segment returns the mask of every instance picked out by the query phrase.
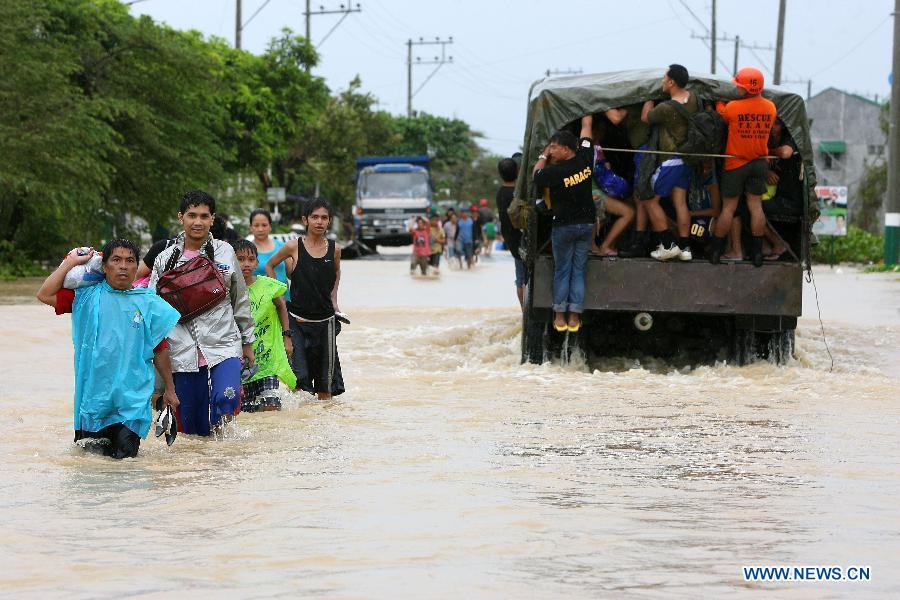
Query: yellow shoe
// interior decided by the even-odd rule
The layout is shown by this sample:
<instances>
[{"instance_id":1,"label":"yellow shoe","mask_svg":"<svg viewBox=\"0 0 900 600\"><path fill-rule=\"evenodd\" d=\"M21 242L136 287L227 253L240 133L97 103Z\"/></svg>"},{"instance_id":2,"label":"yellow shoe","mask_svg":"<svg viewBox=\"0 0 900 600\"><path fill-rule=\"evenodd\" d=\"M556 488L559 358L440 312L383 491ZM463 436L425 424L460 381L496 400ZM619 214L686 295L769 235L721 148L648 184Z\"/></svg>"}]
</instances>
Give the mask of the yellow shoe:
<instances>
[{"instance_id":1,"label":"yellow shoe","mask_svg":"<svg viewBox=\"0 0 900 600\"><path fill-rule=\"evenodd\" d=\"M581 326L581 325L580 321L579 323L573 326L574 325L567 325L566 330L571 333L576 333L580 330Z\"/></svg>"},{"instance_id":2,"label":"yellow shoe","mask_svg":"<svg viewBox=\"0 0 900 600\"><path fill-rule=\"evenodd\" d=\"M569 330L568 325L564 323L563 325L559 325L555 323L554 322L553 326L556 331L561 333Z\"/></svg>"}]
</instances>

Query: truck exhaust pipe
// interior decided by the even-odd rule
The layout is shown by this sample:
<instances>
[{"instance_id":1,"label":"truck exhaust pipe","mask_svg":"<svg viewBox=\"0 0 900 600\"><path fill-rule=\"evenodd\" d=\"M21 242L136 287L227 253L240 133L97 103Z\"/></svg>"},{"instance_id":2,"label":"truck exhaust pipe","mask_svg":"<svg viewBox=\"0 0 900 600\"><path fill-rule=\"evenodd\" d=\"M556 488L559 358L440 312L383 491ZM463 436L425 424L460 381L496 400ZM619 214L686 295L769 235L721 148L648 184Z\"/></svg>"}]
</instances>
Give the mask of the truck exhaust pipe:
<instances>
[{"instance_id":1,"label":"truck exhaust pipe","mask_svg":"<svg viewBox=\"0 0 900 600\"><path fill-rule=\"evenodd\" d=\"M635 315L633 322L635 328L640 331L644 332L648 331L652 328L653 324L653 318L648 312L642 312Z\"/></svg>"}]
</instances>

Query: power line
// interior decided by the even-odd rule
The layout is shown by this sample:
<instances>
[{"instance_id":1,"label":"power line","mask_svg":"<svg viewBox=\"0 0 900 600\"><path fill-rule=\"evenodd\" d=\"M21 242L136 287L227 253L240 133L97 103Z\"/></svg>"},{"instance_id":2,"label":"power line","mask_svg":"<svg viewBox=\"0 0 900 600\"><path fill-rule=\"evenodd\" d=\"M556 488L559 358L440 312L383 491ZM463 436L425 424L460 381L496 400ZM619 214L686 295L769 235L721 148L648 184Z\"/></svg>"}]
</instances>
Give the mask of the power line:
<instances>
[{"instance_id":1,"label":"power line","mask_svg":"<svg viewBox=\"0 0 900 600\"><path fill-rule=\"evenodd\" d=\"M351 4L340 4L338 9L326 9L321 5L317 11L310 10L310 0L306 0L306 9L303 13L305 17L305 28L306 38L309 43L312 43L311 36L311 18L315 16L339 14L343 16L338 21L319 42L315 47L320 47L336 28L352 13L357 13L361 12L361 7L358 2L354 9ZM310 70L310 65L306 64L306 69L308 73Z\"/></svg>"},{"instance_id":2,"label":"power line","mask_svg":"<svg viewBox=\"0 0 900 600\"><path fill-rule=\"evenodd\" d=\"M730 42L734 42L734 54L733 73L737 73L739 60L739 49L743 48L749 50L762 64L762 66L771 72L760 57L756 54L755 50L764 50L773 51L776 49L771 46L763 46L753 43L747 43L741 40L740 36L729 37L727 33L715 39L719 41ZM709 48L707 41L711 39L709 35L699 36L692 32L691 39L699 39L705 43ZM720 59L722 66L727 69L729 67Z\"/></svg>"},{"instance_id":3,"label":"power line","mask_svg":"<svg viewBox=\"0 0 900 600\"><path fill-rule=\"evenodd\" d=\"M811 97L812 78L803 79L801 78L797 78L795 79L783 79L782 83L788 84L797 83L805 83L807 86L807 95L806 99L809 100Z\"/></svg>"},{"instance_id":4,"label":"power line","mask_svg":"<svg viewBox=\"0 0 900 600\"><path fill-rule=\"evenodd\" d=\"M699 18L685 1L686 0L678 0L679 2L690 14L706 31L709 34L709 29L703 21Z\"/></svg>"},{"instance_id":5,"label":"power line","mask_svg":"<svg viewBox=\"0 0 900 600\"><path fill-rule=\"evenodd\" d=\"M413 117L412 100L413 96L429 81L444 64L453 62L453 56L447 57L446 52L446 46L453 44L453 39L451 35L446 41L438 37L433 40L426 40L420 36L419 41L414 41L410 38L406 43L408 52L407 57L407 117ZM413 62L413 46L429 46L432 45L441 45L441 57L435 56L434 60L422 61L419 56ZM413 81L412 76L414 64L419 65L437 65L432 72L418 88L413 92Z\"/></svg>"},{"instance_id":6,"label":"power line","mask_svg":"<svg viewBox=\"0 0 900 600\"><path fill-rule=\"evenodd\" d=\"M871 39L871 35L875 33L879 29L889 20L892 18L893 14L890 14L874 28L862 37L855 45L848 49L843 51L841 56L833 62L811 75L814 77L832 68L844 60L854 52L861 46Z\"/></svg>"},{"instance_id":7,"label":"power line","mask_svg":"<svg viewBox=\"0 0 900 600\"><path fill-rule=\"evenodd\" d=\"M265 0L261 6L244 22L241 25L241 30L245 27L264 9L266 5L270 3L271 0Z\"/></svg>"}]
</instances>

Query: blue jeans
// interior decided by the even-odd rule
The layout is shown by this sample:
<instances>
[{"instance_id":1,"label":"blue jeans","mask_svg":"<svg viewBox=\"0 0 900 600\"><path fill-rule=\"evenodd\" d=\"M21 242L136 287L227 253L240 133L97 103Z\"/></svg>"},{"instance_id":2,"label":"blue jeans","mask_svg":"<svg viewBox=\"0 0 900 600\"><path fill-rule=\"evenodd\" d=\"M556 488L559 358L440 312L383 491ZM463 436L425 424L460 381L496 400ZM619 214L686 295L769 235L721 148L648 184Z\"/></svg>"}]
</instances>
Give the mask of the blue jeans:
<instances>
[{"instance_id":1,"label":"blue jeans","mask_svg":"<svg viewBox=\"0 0 900 600\"><path fill-rule=\"evenodd\" d=\"M585 290L585 273L593 230L593 224L573 224L569 225L553 225L551 237L554 261L553 310L557 312L582 313L583 309Z\"/></svg>"},{"instance_id":2,"label":"blue jeans","mask_svg":"<svg viewBox=\"0 0 900 600\"><path fill-rule=\"evenodd\" d=\"M517 288L524 287L527 281L527 273L526 266L523 260L517 257L514 257L515 271L515 284Z\"/></svg>"}]
</instances>

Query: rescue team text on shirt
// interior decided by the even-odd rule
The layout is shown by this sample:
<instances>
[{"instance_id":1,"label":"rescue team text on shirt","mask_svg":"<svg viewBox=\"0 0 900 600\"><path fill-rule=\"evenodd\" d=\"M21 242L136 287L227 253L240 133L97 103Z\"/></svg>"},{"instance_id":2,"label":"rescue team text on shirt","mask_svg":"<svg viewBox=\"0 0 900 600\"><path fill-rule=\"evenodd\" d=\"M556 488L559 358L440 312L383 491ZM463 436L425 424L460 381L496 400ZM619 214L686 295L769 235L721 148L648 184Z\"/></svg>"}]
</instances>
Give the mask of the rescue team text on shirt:
<instances>
[{"instance_id":1,"label":"rescue team text on shirt","mask_svg":"<svg viewBox=\"0 0 900 600\"><path fill-rule=\"evenodd\" d=\"M565 177L563 181L566 188L579 184L590 178L592 171L590 167L587 167L581 171L576 173L569 177Z\"/></svg>"},{"instance_id":2,"label":"rescue team text on shirt","mask_svg":"<svg viewBox=\"0 0 900 600\"><path fill-rule=\"evenodd\" d=\"M763 138L768 139L770 129L773 118L772 114L760 113L741 113L737 115L739 136L746 138Z\"/></svg>"}]
</instances>

